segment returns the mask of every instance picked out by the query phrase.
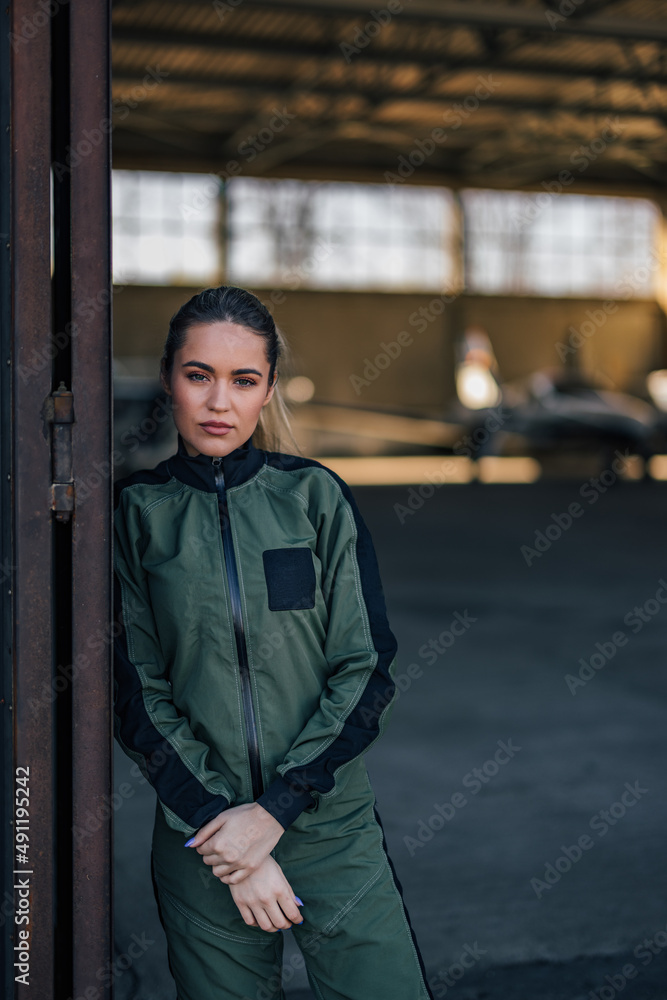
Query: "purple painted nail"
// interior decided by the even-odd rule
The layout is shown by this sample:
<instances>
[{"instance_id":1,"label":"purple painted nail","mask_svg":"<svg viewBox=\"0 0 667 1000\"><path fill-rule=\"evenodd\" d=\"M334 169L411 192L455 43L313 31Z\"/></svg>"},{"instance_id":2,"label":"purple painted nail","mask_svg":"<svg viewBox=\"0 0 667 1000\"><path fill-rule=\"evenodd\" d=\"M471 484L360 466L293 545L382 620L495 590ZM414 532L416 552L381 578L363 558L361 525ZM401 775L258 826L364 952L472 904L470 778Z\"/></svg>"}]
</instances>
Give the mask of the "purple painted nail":
<instances>
[{"instance_id":1,"label":"purple painted nail","mask_svg":"<svg viewBox=\"0 0 667 1000\"><path fill-rule=\"evenodd\" d=\"M304 905L302 901L301 901L299 897L295 896L295 902L300 906Z\"/></svg>"},{"instance_id":2,"label":"purple painted nail","mask_svg":"<svg viewBox=\"0 0 667 1000\"><path fill-rule=\"evenodd\" d=\"M196 834L195 836L191 837L184 845L186 847L191 847L195 839Z\"/></svg>"}]
</instances>

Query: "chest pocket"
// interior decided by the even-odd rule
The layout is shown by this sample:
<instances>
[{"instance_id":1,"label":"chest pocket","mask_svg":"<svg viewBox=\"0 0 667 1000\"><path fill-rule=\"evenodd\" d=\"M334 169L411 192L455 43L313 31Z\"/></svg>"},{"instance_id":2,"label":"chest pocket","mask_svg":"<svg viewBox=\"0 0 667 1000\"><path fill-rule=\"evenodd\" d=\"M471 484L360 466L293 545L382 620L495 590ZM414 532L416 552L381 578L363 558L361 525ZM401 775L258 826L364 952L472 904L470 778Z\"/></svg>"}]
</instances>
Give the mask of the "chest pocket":
<instances>
[{"instance_id":1,"label":"chest pocket","mask_svg":"<svg viewBox=\"0 0 667 1000\"><path fill-rule=\"evenodd\" d=\"M263 552L264 571L267 585L269 610L276 611L310 609L315 606L315 598L316 578L311 551L307 546L267 550Z\"/></svg>"}]
</instances>

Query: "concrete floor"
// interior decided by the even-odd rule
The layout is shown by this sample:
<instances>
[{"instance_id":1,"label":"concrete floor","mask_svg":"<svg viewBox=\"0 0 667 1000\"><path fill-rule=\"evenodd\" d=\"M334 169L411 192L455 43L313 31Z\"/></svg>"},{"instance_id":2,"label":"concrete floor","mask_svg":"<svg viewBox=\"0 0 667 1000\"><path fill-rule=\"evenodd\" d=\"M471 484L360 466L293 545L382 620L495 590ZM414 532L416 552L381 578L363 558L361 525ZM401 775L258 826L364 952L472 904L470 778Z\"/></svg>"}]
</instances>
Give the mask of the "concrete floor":
<instances>
[{"instance_id":1,"label":"concrete floor","mask_svg":"<svg viewBox=\"0 0 667 1000\"><path fill-rule=\"evenodd\" d=\"M666 797L667 607L654 598L667 574L667 485L619 482L603 493L590 487L582 498L579 482L517 486L442 486L401 524L394 505L408 503L408 487L355 489L355 493L376 543L392 627L399 641L399 672L403 689L386 736L367 758L390 850L421 947L434 995L462 1000L582 1000L664 1000L667 995L667 872L665 863ZM134 780L136 789L116 812L116 935L118 955L125 953L133 934L155 942L116 981L117 1000L173 1000L174 994L147 870L154 793ZM448 649L426 656L425 645L449 630L457 612L471 623ZM583 513L558 537L554 518L577 501ZM542 552L529 566L521 551L551 524ZM293 976L286 996L303 1000L310 996L304 977ZM129 761L118 754L116 784L128 780ZM596 653L598 669L580 667ZM513 751L497 756L500 740Z\"/></svg>"}]
</instances>

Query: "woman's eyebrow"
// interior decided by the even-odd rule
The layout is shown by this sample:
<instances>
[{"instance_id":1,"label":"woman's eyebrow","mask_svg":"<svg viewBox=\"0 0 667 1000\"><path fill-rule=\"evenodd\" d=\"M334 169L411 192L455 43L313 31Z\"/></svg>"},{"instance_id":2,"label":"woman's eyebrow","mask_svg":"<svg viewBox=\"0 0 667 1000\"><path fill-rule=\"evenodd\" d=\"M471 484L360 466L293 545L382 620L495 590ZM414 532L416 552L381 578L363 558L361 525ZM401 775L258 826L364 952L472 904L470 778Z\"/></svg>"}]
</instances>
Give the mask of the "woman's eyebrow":
<instances>
[{"instance_id":1,"label":"woman's eyebrow","mask_svg":"<svg viewBox=\"0 0 667 1000\"><path fill-rule=\"evenodd\" d=\"M208 364L194 360L183 363L182 367L193 366L200 367L214 374L214 368Z\"/></svg>"},{"instance_id":2,"label":"woman's eyebrow","mask_svg":"<svg viewBox=\"0 0 667 1000\"><path fill-rule=\"evenodd\" d=\"M207 371L214 373L215 371L214 367L202 362L194 360L183 363L182 367L193 366L202 368ZM245 374L254 374L262 378L262 372L252 368L240 368L232 370L231 374L234 376Z\"/></svg>"}]
</instances>

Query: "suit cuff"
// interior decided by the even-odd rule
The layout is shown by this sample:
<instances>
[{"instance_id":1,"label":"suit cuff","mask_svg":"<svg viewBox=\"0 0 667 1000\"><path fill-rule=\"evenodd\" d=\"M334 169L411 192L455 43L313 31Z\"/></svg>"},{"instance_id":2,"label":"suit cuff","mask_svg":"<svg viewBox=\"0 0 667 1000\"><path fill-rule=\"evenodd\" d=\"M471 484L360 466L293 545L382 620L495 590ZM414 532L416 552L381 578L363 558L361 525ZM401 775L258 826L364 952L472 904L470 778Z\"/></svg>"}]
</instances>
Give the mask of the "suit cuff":
<instances>
[{"instance_id":1,"label":"suit cuff","mask_svg":"<svg viewBox=\"0 0 667 1000\"><path fill-rule=\"evenodd\" d=\"M196 813L189 818L186 822L192 830L192 833L188 833L188 836L193 836L213 819L222 812L231 807L232 803L225 797L221 795L216 797L214 801L198 809Z\"/></svg>"},{"instance_id":2,"label":"suit cuff","mask_svg":"<svg viewBox=\"0 0 667 1000\"><path fill-rule=\"evenodd\" d=\"M267 789L256 801L277 820L286 829L301 813L305 809L316 804L315 800L306 788L293 782L288 782L283 776L278 775Z\"/></svg>"}]
</instances>

